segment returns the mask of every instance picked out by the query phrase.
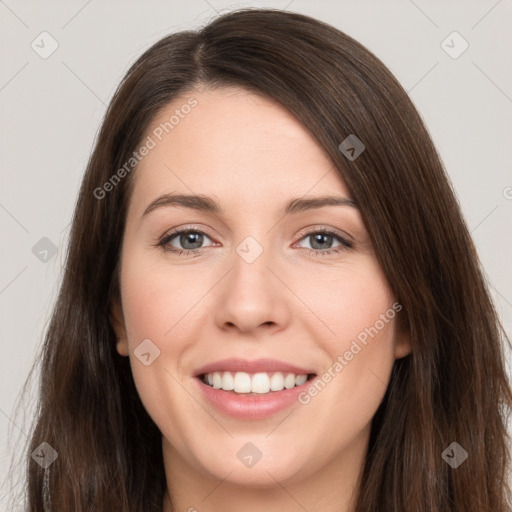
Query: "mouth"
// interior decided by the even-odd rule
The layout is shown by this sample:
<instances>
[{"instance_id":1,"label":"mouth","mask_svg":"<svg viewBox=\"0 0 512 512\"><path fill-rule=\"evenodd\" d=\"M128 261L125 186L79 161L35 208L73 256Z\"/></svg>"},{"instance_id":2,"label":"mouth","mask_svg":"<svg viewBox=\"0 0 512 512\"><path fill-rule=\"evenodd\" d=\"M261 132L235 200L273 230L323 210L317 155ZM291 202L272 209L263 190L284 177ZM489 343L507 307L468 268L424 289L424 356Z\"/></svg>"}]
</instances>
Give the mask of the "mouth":
<instances>
[{"instance_id":1,"label":"mouth","mask_svg":"<svg viewBox=\"0 0 512 512\"><path fill-rule=\"evenodd\" d=\"M316 377L316 373L297 373L276 371L272 372L215 371L197 375L197 377L202 383L211 388L226 392L234 395L247 396L257 396L278 393L284 390L289 390L301 386Z\"/></svg>"},{"instance_id":2,"label":"mouth","mask_svg":"<svg viewBox=\"0 0 512 512\"><path fill-rule=\"evenodd\" d=\"M195 370L194 379L206 404L223 414L242 421L246 420L250 421L264 419L287 409L295 404L300 403L299 398L310 386L315 384L311 381L316 380L317 374L314 369L295 365L288 362L275 359L263 358L252 360L240 358L230 358L212 362Z\"/></svg>"}]
</instances>

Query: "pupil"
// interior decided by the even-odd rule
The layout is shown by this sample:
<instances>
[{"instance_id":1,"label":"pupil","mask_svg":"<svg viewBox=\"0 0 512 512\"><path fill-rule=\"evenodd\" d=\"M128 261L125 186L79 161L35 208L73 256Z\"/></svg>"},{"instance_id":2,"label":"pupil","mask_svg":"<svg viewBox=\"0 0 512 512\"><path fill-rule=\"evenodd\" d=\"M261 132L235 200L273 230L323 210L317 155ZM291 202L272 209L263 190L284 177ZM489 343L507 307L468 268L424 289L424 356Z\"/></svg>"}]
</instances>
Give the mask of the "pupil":
<instances>
[{"instance_id":1,"label":"pupil","mask_svg":"<svg viewBox=\"0 0 512 512\"><path fill-rule=\"evenodd\" d=\"M327 239L327 242L330 242L332 238L332 235L324 234L320 233L312 236L314 241L312 245L313 248L321 249L326 247L322 247L322 238L325 244L325 239ZM320 247L316 247L316 245L320 245Z\"/></svg>"},{"instance_id":2,"label":"pupil","mask_svg":"<svg viewBox=\"0 0 512 512\"><path fill-rule=\"evenodd\" d=\"M202 234L198 233L188 233L186 234L181 236L180 242L185 249L194 249L199 248L202 244ZM189 242L193 244L198 244L198 246L197 247L193 247L187 246Z\"/></svg>"}]
</instances>

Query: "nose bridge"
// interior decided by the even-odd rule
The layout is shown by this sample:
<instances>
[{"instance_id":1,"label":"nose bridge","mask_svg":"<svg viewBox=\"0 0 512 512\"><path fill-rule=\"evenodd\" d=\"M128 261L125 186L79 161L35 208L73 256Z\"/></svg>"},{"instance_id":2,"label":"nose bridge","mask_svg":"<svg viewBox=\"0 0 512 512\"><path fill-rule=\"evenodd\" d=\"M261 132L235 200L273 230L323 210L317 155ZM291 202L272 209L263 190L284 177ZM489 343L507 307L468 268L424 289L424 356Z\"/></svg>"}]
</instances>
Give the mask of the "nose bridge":
<instances>
[{"instance_id":1,"label":"nose bridge","mask_svg":"<svg viewBox=\"0 0 512 512\"><path fill-rule=\"evenodd\" d=\"M270 246L270 242L268 237L262 240L263 236L258 236L259 240L254 235L247 235L235 248L232 261L233 265L231 280L231 287L233 292L253 301L263 294L267 293L272 285L269 278L271 273L267 267L272 265L273 255Z\"/></svg>"},{"instance_id":2,"label":"nose bridge","mask_svg":"<svg viewBox=\"0 0 512 512\"><path fill-rule=\"evenodd\" d=\"M248 235L236 246L235 251L239 258L248 265L253 265L257 260L264 261L268 260L269 246L269 237L266 237L265 240L259 241L253 235ZM261 256L266 253L263 259ZM257 237L261 240L262 236Z\"/></svg>"},{"instance_id":3,"label":"nose bridge","mask_svg":"<svg viewBox=\"0 0 512 512\"><path fill-rule=\"evenodd\" d=\"M223 291L218 319L223 323L233 324L246 331L271 322L281 322L278 317L282 308L282 302L277 298L281 295L278 289L279 284L268 267L272 268L274 259L269 236L260 242L255 236L247 235L234 249L231 271L227 277Z\"/></svg>"}]
</instances>

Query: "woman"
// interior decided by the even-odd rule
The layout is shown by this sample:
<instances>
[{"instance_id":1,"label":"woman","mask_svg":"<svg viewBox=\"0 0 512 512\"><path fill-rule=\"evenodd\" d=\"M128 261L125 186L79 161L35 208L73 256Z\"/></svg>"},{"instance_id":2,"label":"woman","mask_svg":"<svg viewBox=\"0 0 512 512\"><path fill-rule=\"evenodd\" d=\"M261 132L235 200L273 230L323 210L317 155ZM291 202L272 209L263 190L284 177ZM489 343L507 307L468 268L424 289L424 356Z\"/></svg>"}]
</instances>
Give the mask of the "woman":
<instances>
[{"instance_id":1,"label":"woman","mask_svg":"<svg viewBox=\"0 0 512 512\"><path fill-rule=\"evenodd\" d=\"M359 43L332 27L300 14L251 8L222 15L201 30L173 34L156 43L129 70L110 104L84 178L74 215L64 277L43 348L40 404L28 454L28 510L118 511L247 510L490 512L510 510L506 421L512 398L506 377L501 342L506 341L488 293L470 236L432 141L406 93L380 61Z\"/></svg>"}]
</instances>

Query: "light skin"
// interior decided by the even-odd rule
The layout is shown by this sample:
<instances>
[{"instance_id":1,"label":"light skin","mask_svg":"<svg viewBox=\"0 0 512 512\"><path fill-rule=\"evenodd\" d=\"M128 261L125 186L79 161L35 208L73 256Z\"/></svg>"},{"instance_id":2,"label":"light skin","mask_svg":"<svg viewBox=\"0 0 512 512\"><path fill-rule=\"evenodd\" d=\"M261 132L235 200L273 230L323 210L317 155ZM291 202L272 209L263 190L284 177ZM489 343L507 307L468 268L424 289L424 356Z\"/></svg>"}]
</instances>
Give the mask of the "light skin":
<instances>
[{"instance_id":1,"label":"light skin","mask_svg":"<svg viewBox=\"0 0 512 512\"><path fill-rule=\"evenodd\" d=\"M249 421L232 418L214 408L200 393L193 373L201 366L225 358L274 358L323 374L348 350L357 336L391 309L396 300L376 256L358 208L350 204L324 206L283 215L282 210L291 199L330 196L352 199L334 165L311 135L287 110L273 101L236 88L194 90L173 101L152 122L146 137L192 96L199 102L139 163L129 204L121 254L121 300L112 305L111 320L118 338L117 350L121 356L129 356L135 383L144 406L161 431L168 493L162 511L170 512L169 493L177 511L238 512L352 511L368 444L371 421L384 396L394 361L411 352L408 337L399 327L395 315L306 406L298 403L267 418ZM222 209L218 214L169 204L142 215L150 203L163 194L200 194L210 196ZM202 242L179 236L167 240L167 248L193 252L179 255L155 245L175 228L204 231ZM146 367L133 352L147 338L161 351L159 357ZM252 237L264 251L250 264L235 249L247 237ZM263 455L253 467L243 466L236 453L250 441ZM312 236L323 230L334 231L336 236L319 239Z\"/></svg>"}]
</instances>

